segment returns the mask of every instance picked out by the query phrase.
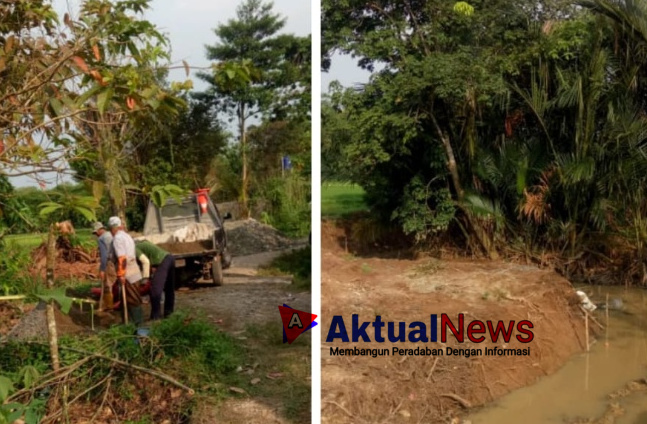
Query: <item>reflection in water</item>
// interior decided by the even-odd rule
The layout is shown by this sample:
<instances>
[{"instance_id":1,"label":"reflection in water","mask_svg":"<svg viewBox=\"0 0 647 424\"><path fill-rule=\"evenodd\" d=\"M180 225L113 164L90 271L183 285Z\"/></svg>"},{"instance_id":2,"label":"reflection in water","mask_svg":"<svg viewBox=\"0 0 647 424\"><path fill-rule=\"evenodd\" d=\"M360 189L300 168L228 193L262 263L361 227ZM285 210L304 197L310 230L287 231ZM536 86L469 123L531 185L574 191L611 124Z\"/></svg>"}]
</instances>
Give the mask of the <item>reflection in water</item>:
<instances>
[{"instance_id":1,"label":"reflection in water","mask_svg":"<svg viewBox=\"0 0 647 424\"><path fill-rule=\"evenodd\" d=\"M534 385L514 391L493 404L473 414L469 418L473 424L552 424L561 424L577 417L596 418L604 414L609 404L608 395L634 380L647 377L647 294L646 290L608 287L591 287L588 292L593 291L592 300L604 302L608 293L610 298L623 298L623 309L608 311L608 330L598 336L599 340L591 348L590 352L575 356L556 373L542 379ZM647 424L647 392L642 391L618 400L625 412L615 420L615 424ZM595 319L605 324L607 311L599 310L594 313Z\"/></svg>"}]
</instances>

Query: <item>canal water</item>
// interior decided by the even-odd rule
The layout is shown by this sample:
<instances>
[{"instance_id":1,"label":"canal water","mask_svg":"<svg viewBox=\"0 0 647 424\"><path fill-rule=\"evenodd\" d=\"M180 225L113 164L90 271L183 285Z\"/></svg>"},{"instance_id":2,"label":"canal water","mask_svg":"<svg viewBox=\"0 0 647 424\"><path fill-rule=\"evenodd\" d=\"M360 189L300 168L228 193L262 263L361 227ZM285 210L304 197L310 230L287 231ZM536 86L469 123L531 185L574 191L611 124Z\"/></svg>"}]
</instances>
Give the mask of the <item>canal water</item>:
<instances>
[{"instance_id":1,"label":"canal water","mask_svg":"<svg viewBox=\"0 0 647 424\"><path fill-rule=\"evenodd\" d=\"M594 422L605 414L611 402L619 404L620 408L614 416L615 421L604 421L616 424L647 424L647 390L638 390L628 395L610 400L610 395L624 388L632 381L647 378L647 290L610 287L586 287L581 290L591 294L592 303L605 303L607 292L610 299L621 299L624 307L620 310L610 310L607 329L601 331L588 353L579 354L572 358L555 374L540 379L536 384L514 391L490 405L472 414L468 419L473 424L562 424L572 422L578 418L587 418ZM600 323L605 324L607 319L605 310L599 308L592 314Z\"/></svg>"}]
</instances>

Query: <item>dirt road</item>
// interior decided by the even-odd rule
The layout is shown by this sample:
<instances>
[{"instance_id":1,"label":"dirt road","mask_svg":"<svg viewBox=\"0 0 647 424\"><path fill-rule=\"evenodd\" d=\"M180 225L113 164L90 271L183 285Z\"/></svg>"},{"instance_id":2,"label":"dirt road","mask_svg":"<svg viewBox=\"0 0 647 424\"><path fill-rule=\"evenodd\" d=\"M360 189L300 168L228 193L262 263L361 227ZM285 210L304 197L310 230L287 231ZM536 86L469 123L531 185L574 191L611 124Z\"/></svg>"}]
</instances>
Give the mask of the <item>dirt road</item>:
<instances>
[{"instance_id":1,"label":"dirt road","mask_svg":"<svg viewBox=\"0 0 647 424\"><path fill-rule=\"evenodd\" d=\"M272 252L267 252L245 256L235 257L231 268L224 271L225 284L220 287L207 287L178 291L176 297L176 305L177 309L199 310L203 311L209 319L228 331L239 331L244 329L246 325L255 324L261 324L271 321L280 320L278 309L279 305L287 304L293 308L306 311L310 311L311 299L310 292L296 292L290 289L291 277L258 276L258 267L269 264L275 258L293 249Z\"/></svg>"}]
</instances>

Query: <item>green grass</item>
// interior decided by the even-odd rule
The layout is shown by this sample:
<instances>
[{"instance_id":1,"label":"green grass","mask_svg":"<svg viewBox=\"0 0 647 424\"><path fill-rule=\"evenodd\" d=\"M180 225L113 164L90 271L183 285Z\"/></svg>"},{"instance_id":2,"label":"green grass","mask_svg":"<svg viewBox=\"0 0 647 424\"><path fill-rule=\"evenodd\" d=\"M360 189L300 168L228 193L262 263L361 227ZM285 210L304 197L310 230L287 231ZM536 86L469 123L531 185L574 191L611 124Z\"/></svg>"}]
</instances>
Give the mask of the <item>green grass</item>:
<instances>
[{"instance_id":1,"label":"green grass","mask_svg":"<svg viewBox=\"0 0 647 424\"><path fill-rule=\"evenodd\" d=\"M296 250L282 255L273 260L269 265L259 268L259 275L270 275L274 276L281 275L291 275L293 278L293 286L299 290L310 290L311 286L311 248L307 247L302 249Z\"/></svg>"},{"instance_id":2,"label":"green grass","mask_svg":"<svg viewBox=\"0 0 647 424\"><path fill-rule=\"evenodd\" d=\"M364 191L360 186L347 183L326 183L322 185L321 194L321 208L323 217L338 218L351 213L369 210L364 200Z\"/></svg>"},{"instance_id":3,"label":"green grass","mask_svg":"<svg viewBox=\"0 0 647 424\"><path fill-rule=\"evenodd\" d=\"M47 238L47 233L38 234L36 233L29 233L25 234L20 234L8 235L3 238L8 246L12 246L23 248L32 249L37 247L43 243ZM93 242L94 242L92 234L90 229L76 229L76 234L80 242L85 246Z\"/></svg>"},{"instance_id":4,"label":"green grass","mask_svg":"<svg viewBox=\"0 0 647 424\"><path fill-rule=\"evenodd\" d=\"M39 246L46 238L46 234L37 234L32 233L28 234L24 234L8 235L3 238L8 246L13 246L23 248L34 248Z\"/></svg>"}]
</instances>

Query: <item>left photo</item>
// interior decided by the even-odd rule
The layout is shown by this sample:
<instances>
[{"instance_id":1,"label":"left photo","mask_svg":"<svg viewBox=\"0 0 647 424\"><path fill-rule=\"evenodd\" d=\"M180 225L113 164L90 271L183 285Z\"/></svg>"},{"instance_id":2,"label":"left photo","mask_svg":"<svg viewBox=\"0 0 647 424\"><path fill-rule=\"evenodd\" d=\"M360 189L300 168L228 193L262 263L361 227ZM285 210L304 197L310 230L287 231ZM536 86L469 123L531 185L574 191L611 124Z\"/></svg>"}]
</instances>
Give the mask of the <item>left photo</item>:
<instances>
[{"instance_id":1,"label":"left photo","mask_svg":"<svg viewBox=\"0 0 647 424\"><path fill-rule=\"evenodd\" d=\"M317 324L311 312L311 11L310 2L242 0L184 2L156 0L0 0L0 298L0 423L303 423L311 421L311 328Z\"/></svg>"}]
</instances>

